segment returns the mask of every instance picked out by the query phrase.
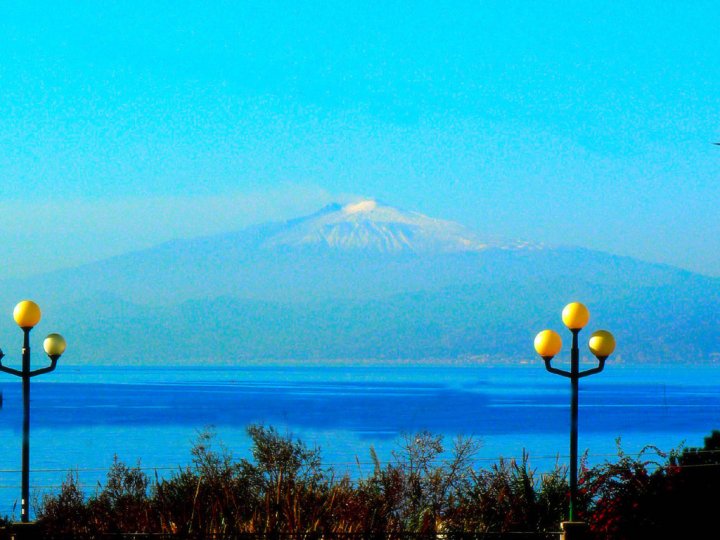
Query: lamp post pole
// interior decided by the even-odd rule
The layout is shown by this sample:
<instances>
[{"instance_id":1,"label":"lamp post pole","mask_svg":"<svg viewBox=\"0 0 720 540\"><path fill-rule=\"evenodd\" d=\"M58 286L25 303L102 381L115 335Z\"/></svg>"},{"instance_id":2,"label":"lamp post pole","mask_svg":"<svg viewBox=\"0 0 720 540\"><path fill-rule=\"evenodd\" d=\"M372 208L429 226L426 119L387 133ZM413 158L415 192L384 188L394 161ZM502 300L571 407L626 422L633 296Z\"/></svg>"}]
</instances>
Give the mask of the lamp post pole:
<instances>
[{"instance_id":1,"label":"lamp post pole","mask_svg":"<svg viewBox=\"0 0 720 540\"><path fill-rule=\"evenodd\" d=\"M29 342L30 328L23 328L24 338L24 342L22 352L22 374L23 396L23 434L22 457L22 482L21 505L21 522L28 522L29 518L28 504L29 498L29 437L30 415L30 347Z\"/></svg>"},{"instance_id":2,"label":"lamp post pole","mask_svg":"<svg viewBox=\"0 0 720 540\"><path fill-rule=\"evenodd\" d=\"M578 481L578 399L579 379L601 372L604 368L605 362L615 348L615 340L611 333L604 330L600 330L593 333L589 341L589 348L598 360L598 366L581 372L579 366L579 332L587 323L589 319L589 312L583 304L575 302L564 307L562 316L564 324L572 331L572 338L570 371L558 369L551 365L552 360L562 347L562 341L559 335L552 330L544 330L535 337L535 349L543 359L547 371L570 379L571 384L570 453L569 481L570 487L570 496L568 518L570 523L575 522L577 509Z\"/></svg>"},{"instance_id":3,"label":"lamp post pole","mask_svg":"<svg viewBox=\"0 0 720 540\"><path fill-rule=\"evenodd\" d=\"M569 515L569 521L575 521L575 507L577 499L577 485L578 439L578 412L579 370L579 357L578 338L579 330L572 330L573 338L571 352L571 427L570 450L570 492Z\"/></svg>"},{"instance_id":4,"label":"lamp post pole","mask_svg":"<svg viewBox=\"0 0 720 540\"><path fill-rule=\"evenodd\" d=\"M21 523L29 523L29 466L30 448L29 439L30 417L30 378L41 374L50 372L55 369L59 358L66 348L66 342L60 334L49 334L44 341L44 348L52 363L47 367L31 371L30 344L30 333L32 329L39 321L41 317L40 309L34 302L26 300L16 306L14 312L14 318L23 331L22 368L18 370L2 365L4 354L0 350L0 371L21 377L22 381L23 401L23 427L21 497Z\"/></svg>"}]
</instances>

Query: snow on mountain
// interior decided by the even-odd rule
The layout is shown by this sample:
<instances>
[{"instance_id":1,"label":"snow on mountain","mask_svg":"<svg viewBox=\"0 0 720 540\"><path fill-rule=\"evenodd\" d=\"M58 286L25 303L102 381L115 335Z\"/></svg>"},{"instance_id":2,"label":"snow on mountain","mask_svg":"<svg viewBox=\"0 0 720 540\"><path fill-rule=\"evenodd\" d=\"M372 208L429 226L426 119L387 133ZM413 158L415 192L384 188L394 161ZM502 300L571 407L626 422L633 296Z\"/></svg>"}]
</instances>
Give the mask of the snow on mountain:
<instances>
[{"instance_id":1,"label":"snow on mountain","mask_svg":"<svg viewBox=\"0 0 720 540\"><path fill-rule=\"evenodd\" d=\"M347 251L364 250L387 254L404 252L425 253L444 253L479 252L492 247L507 249L515 249L538 246L524 242L502 243L485 239L470 229L454 222L431 218L420 213L403 211L389 206L380 205L376 200L368 199L345 205L333 204L308 217L290 221L283 229L265 240L261 246L266 249L316 247Z\"/></svg>"}]
</instances>

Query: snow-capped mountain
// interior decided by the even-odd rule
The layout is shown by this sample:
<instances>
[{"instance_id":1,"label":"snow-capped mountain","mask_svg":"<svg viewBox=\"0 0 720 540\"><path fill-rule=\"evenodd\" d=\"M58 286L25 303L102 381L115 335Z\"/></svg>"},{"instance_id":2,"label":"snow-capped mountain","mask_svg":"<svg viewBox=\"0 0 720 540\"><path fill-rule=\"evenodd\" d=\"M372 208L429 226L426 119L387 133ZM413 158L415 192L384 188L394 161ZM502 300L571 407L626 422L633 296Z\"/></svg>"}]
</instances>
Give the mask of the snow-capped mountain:
<instances>
[{"instance_id":1,"label":"snow-capped mountain","mask_svg":"<svg viewBox=\"0 0 720 540\"><path fill-rule=\"evenodd\" d=\"M346 205L332 204L311 215L286 221L263 224L232 233L187 240L175 240L155 247L72 269L41 276L21 282L22 289L36 295L62 296L65 301L79 299L90 294L111 295L142 304L168 304L203 298L230 297L278 301L301 301L311 298L375 298L395 293L417 291L475 282L492 271L493 261L503 253L528 253L540 250L540 246L524 242L503 242L487 239L457 223L441 220L379 204L373 200L363 200ZM0 300L18 288L10 284L0 291Z\"/></svg>"},{"instance_id":2,"label":"snow-capped mountain","mask_svg":"<svg viewBox=\"0 0 720 540\"><path fill-rule=\"evenodd\" d=\"M478 252L492 247L511 249L530 247L530 244L521 242L505 243L484 239L473 231L457 223L428 217L420 213L402 211L392 207L378 204L376 200L368 199L344 205L336 204L329 205L317 213L307 217L287 222L283 228L265 240L261 246L266 249L283 248L304 248L313 247L346 251L363 250L387 253L413 252L418 253L443 253Z\"/></svg>"},{"instance_id":3,"label":"snow-capped mountain","mask_svg":"<svg viewBox=\"0 0 720 540\"><path fill-rule=\"evenodd\" d=\"M155 247L72 269L60 271L19 282L10 282L0 293L0 300L20 289L36 296L61 297L66 301L77 300L90 295L111 295L142 304L168 304L200 298L231 297L280 301L331 298L377 297L400 292L416 291L477 281L473 275L487 270L475 263L478 255L494 251L532 250L539 247L528 243L485 240L475 232L457 223L432 218L416 212L403 211L368 199L348 204L331 204L310 215L286 221L261 224L236 232L187 240L174 240Z\"/></svg>"},{"instance_id":4,"label":"snow-capped mountain","mask_svg":"<svg viewBox=\"0 0 720 540\"><path fill-rule=\"evenodd\" d=\"M720 360L720 335L716 329L720 303L720 280L669 267L579 248L550 248L529 243L489 240L461 225L365 200L346 205L331 205L314 214L284 222L259 225L241 231L191 240L178 240L126 255L25 280L0 282L0 310L9 313L20 298L32 298L39 302L72 344L68 362L109 362L158 363L236 362L250 359L353 358L451 358L486 355L505 358L533 358L532 339L536 331L548 327L560 329L559 312L568 301L582 300L592 309L592 327L614 330L620 344L614 359L698 361ZM11 338L0 325L0 342Z\"/></svg>"}]
</instances>

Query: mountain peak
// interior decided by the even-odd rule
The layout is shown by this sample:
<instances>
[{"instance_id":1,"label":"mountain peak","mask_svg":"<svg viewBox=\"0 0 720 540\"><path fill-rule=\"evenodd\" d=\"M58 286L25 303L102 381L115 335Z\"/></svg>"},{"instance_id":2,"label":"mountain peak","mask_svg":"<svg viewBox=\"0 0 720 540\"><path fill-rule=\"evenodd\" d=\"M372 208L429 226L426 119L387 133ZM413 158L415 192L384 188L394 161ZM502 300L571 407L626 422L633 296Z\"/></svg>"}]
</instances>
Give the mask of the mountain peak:
<instances>
[{"instance_id":1,"label":"mountain peak","mask_svg":"<svg viewBox=\"0 0 720 540\"><path fill-rule=\"evenodd\" d=\"M371 199L367 200L363 200L355 203L351 203L346 205L342 207L342 211L347 214L351 214L364 213L370 212L376 209L378 205L377 201Z\"/></svg>"},{"instance_id":2,"label":"mountain peak","mask_svg":"<svg viewBox=\"0 0 720 540\"><path fill-rule=\"evenodd\" d=\"M521 247L520 243L505 245L484 240L475 232L455 222L432 218L416 212L406 211L379 203L376 199L368 198L342 205L336 203L328 205L318 212L309 216L286 222L279 230L275 230L263 243L265 249L294 249L309 248L345 252L357 251L383 253L434 253L477 252L493 247L509 249Z\"/></svg>"}]
</instances>

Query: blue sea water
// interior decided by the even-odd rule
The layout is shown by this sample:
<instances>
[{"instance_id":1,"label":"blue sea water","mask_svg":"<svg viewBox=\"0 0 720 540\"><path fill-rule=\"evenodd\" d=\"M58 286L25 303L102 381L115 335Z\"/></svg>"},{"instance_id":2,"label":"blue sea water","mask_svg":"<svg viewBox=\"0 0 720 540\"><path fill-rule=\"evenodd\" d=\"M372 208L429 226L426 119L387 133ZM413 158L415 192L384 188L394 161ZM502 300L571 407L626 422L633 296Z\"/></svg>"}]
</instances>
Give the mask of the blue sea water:
<instances>
[{"instance_id":1,"label":"blue sea water","mask_svg":"<svg viewBox=\"0 0 720 540\"><path fill-rule=\"evenodd\" d=\"M253 422L269 425L321 448L324 463L357 477L372 470L368 449L372 446L382 460L387 460L398 447L401 434L427 430L451 438L457 435L473 436L482 443L477 463L486 465L502 457L519 457L526 449L532 466L541 471L550 469L557 460L564 464L568 453L570 389L568 379L548 374L541 364L515 367L414 367L310 367L77 367L61 365L55 372L31 380L31 498L55 490L70 470L76 470L87 493L92 493L103 480L115 454L128 464L140 463L152 475L166 476L191 461L190 449L200 430L212 425L218 439L237 457L249 457L249 441L244 428ZM609 365L603 373L580 380L579 445L593 464L614 457L619 436L624 450L633 454L649 443L667 451L681 444L698 447L713 428L720 428L720 367L671 365L633 367ZM19 514L21 432L21 385L18 379L1 373L0 384L4 399L0 415L0 515Z\"/></svg>"}]
</instances>

